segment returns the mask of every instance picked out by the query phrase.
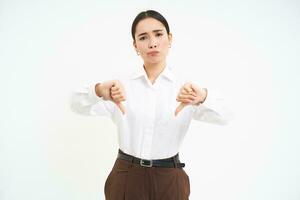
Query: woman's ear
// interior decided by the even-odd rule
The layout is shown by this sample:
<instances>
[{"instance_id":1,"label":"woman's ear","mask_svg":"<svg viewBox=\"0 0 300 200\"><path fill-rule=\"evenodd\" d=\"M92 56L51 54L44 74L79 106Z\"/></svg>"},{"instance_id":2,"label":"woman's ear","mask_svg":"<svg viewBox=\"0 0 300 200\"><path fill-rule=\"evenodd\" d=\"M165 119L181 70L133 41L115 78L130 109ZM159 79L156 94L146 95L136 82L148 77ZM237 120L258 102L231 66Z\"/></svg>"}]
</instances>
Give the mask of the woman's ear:
<instances>
[{"instance_id":1,"label":"woman's ear","mask_svg":"<svg viewBox=\"0 0 300 200\"><path fill-rule=\"evenodd\" d=\"M169 40L170 44L171 45L173 38L173 34L170 32L168 35Z\"/></svg>"},{"instance_id":2,"label":"woman's ear","mask_svg":"<svg viewBox=\"0 0 300 200\"><path fill-rule=\"evenodd\" d=\"M136 51L138 50L136 44L135 40L134 42L133 40L133 45Z\"/></svg>"}]
</instances>

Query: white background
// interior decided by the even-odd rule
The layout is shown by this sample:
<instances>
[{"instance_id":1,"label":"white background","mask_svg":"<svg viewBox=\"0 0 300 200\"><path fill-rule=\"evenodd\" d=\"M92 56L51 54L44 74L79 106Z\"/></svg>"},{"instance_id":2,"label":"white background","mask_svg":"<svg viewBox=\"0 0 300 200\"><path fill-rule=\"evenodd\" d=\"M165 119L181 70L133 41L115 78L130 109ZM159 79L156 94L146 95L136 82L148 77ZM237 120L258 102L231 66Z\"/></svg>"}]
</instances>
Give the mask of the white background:
<instances>
[{"instance_id":1,"label":"white background","mask_svg":"<svg viewBox=\"0 0 300 200\"><path fill-rule=\"evenodd\" d=\"M300 200L300 140L298 123L299 101L299 80L297 80L300 64L300 1L284 0L240 1L236 0L220 1L99 1L58 0L38 1L0 0L0 65L1 69L0 166L0 200L93 200L104 199L103 189L106 178L114 162L118 148L116 128L110 119L103 117L91 117L78 115L70 111L69 98L72 90L77 87L96 80L103 81L125 75L142 66L142 61L133 48L130 30L133 19L141 10L154 9L162 13L168 21L174 37L168 60L168 64L202 86L217 88L225 94L237 118L227 126L212 125L193 120L180 151L182 161L186 163L186 170L190 178L191 186L190 200Z\"/></svg>"}]
</instances>

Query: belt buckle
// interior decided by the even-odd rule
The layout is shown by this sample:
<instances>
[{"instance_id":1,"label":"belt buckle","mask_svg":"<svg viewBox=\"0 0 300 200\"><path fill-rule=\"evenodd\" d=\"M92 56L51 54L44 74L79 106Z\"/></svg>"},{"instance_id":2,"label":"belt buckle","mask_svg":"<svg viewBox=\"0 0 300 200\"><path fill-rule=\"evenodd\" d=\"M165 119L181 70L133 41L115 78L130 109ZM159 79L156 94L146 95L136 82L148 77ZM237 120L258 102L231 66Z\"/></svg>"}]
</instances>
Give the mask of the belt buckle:
<instances>
[{"instance_id":1,"label":"belt buckle","mask_svg":"<svg viewBox=\"0 0 300 200\"><path fill-rule=\"evenodd\" d=\"M151 160L140 159L140 165L146 167L152 167L153 163L153 161ZM147 162L149 162L149 164L145 164L145 160Z\"/></svg>"}]
</instances>

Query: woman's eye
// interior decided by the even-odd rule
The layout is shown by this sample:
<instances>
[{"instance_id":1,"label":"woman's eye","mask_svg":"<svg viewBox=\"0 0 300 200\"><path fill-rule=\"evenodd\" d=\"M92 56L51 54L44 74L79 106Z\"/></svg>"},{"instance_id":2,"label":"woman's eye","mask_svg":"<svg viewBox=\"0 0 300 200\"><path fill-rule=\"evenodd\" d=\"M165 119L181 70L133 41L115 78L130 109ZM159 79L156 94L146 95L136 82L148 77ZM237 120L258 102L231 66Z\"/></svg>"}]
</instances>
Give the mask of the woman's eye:
<instances>
[{"instance_id":1,"label":"woman's eye","mask_svg":"<svg viewBox=\"0 0 300 200\"><path fill-rule=\"evenodd\" d=\"M146 39L146 36L142 36L144 37L140 37L139 40L141 41ZM161 33L157 33L156 36L160 37L160 36L164 35Z\"/></svg>"}]
</instances>

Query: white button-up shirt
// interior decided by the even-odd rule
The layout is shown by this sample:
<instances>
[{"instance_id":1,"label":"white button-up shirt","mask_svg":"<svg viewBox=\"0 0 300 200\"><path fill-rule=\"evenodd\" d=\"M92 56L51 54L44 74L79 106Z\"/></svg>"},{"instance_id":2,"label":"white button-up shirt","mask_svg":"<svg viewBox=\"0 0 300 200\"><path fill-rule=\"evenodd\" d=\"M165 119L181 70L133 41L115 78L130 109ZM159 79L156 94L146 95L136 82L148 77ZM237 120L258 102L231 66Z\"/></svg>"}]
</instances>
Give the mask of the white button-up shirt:
<instances>
[{"instance_id":1,"label":"white button-up shirt","mask_svg":"<svg viewBox=\"0 0 300 200\"><path fill-rule=\"evenodd\" d=\"M175 101L181 87L186 83L175 75L170 67L166 66L156 79L153 85L142 66L138 71L128 78L119 79L123 85L125 90L126 100L121 102L125 108L124 116L114 102L98 97L95 92L95 83L86 85L79 90L72 93L71 104L71 108L78 113L88 115L109 116L117 126L119 147L125 153L144 159L161 159L171 157L178 153L181 144L187 131L192 119L222 125L227 124L232 113L228 110L224 104L224 99L208 88L208 92L207 97L204 103L199 105L187 105L175 116L175 111L180 102Z\"/></svg>"}]
</instances>

